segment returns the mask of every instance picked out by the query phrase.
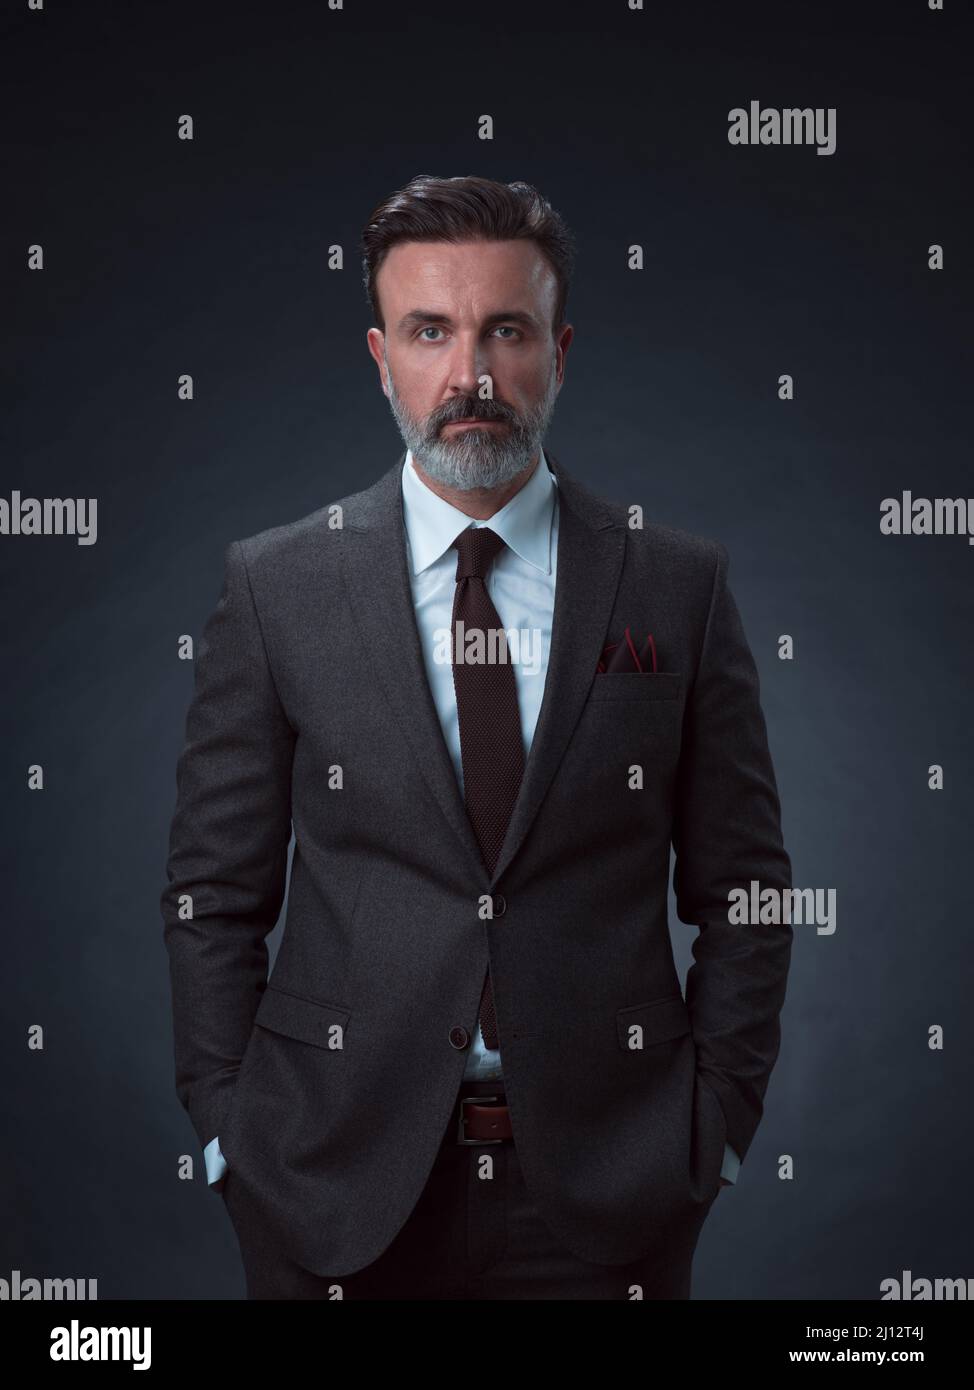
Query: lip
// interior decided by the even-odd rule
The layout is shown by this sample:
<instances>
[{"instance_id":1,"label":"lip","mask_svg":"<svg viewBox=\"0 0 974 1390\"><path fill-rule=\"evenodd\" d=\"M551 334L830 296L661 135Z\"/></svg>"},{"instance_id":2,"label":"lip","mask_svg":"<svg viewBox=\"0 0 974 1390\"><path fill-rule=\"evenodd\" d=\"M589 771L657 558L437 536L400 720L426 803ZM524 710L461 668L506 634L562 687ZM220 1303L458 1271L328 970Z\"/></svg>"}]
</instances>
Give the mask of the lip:
<instances>
[{"instance_id":1,"label":"lip","mask_svg":"<svg viewBox=\"0 0 974 1390\"><path fill-rule=\"evenodd\" d=\"M476 426L489 426L503 423L496 420L482 420L474 419L472 420L460 420L447 423L449 427L464 428L468 428Z\"/></svg>"}]
</instances>

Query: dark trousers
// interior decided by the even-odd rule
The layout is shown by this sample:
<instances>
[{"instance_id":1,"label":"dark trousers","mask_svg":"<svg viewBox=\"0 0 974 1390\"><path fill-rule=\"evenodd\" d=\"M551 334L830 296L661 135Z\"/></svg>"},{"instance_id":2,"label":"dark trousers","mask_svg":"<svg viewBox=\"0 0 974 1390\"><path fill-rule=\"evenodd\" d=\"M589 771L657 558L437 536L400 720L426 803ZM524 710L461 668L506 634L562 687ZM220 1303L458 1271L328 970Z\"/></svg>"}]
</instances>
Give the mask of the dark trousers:
<instances>
[{"instance_id":1,"label":"dark trousers","mask_svg":"<svg viewBox=\"0 0 974 1390\"><path fill-rule=\"evenodd\" d=\"M513 1140L465 1146L456 1142L456 1112L448 1127L427 1183L406 1223L382 1256L364 1269L352 1275L317 1276L286 1258L255 1225L245 1203L235 1203L232 1171L227 1175L224 1193L240 1245L249 1299L454 1300L687 1299L690 1291L691 1254L663 1259L648 1256L629 1265L609 1266L582 1261L559 1243L539 1215L525 1185ZM464 1086L462 1094L488 1093L489 1085ZM492 1176L482 1176L484 1155L492 1158Z\"/></svg>"}]
</instances>

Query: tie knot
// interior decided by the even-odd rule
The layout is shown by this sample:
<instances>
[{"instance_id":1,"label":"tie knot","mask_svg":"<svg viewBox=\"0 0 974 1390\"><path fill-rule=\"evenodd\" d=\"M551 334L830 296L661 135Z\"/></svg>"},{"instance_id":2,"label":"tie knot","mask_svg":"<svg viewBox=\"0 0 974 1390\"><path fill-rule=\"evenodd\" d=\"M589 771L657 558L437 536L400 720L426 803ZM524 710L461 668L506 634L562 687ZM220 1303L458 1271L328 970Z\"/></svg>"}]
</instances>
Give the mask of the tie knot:
<instances>
[{"instance_id":1,"label":"tie knot","mask_svg":"<svg viewBox=\"0 0 974 1390\"><path fill-rule=\"evenodd\" d=\"M456 578L457 582L466 578L476 577L484 579L495 556L505 544L503 538L488 527L474 527L468 526L458 535L453 543L458 552L458 560Z\"/></svg>"}]
</instances>

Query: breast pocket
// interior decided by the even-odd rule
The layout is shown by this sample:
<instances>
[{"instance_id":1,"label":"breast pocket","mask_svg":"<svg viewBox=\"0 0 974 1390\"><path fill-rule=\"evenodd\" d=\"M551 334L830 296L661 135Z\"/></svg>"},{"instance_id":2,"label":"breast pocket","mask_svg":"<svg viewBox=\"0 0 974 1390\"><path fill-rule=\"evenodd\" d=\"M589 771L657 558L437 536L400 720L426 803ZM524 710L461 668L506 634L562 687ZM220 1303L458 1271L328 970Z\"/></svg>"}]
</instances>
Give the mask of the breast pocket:
<instances>
[{"instance_id":1,"label":"breast pocket","mask_svg":"<svg viewBox=\"0 0 974 1390\"><path fill-rule=\"evenodd\" d=\"M559 775L566 798L582 797L587 808L598 808L601 836L660 835L667 833L673 787L682 746L684 676L676 671L656 674L596 674ZM592 820L583 821L591 835Z\"/></svg>"},{"instance_id":2,"label":"breast pocket","mask_svg":"<svg viewBox=\"0 0 974 1390\"><path fill-rule=\"evenodd\" d=\"M645 673L634 672L630 673L601 673L594 677L590 691L589 704L613 704L634 702L647 703L663 701L679 701L683 687L684 674L675 672Z\"/></svg>"}]
</instances>

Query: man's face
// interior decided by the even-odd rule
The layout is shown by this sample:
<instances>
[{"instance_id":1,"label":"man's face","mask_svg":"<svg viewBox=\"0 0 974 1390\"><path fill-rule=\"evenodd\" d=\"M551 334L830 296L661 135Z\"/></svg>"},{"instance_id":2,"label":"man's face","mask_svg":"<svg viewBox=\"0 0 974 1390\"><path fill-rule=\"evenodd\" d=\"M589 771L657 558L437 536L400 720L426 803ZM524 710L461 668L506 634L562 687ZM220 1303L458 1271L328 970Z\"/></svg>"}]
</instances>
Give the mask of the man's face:
<instances>
[{"instance_id":1,"label":"man's face","mask_svg":"<svg viewBox=\"0 0 974 1390\"><path fill-rule=\"evenodd\" d=\"M411 242L394 245L377 274L376 287L385 320L385 333L373 327L368 334L369 349L380 369L383 388L406 446L430 478L459 490L500 487L522 472L538 453L563 379L565 354L574 332L567 324L555 342L551 330L557 286L553 270L532 241L514 240L499 242ZM489 376L493 397L481 398L481 378ZM473 418L474 426L457 422Z\"/></svg>"}]
</instances>

